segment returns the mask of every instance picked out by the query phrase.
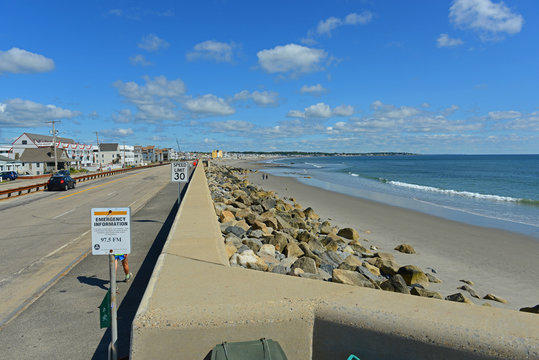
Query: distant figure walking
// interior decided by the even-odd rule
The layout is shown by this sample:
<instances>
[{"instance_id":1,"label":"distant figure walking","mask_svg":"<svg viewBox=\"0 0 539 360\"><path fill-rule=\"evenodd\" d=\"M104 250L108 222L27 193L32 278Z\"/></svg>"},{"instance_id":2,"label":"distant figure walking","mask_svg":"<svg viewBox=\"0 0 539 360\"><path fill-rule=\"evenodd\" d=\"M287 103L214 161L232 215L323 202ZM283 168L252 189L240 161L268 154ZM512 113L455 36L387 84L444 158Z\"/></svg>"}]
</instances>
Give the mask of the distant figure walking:
<instances>
[{"instance_id":1,"label":"distant figure walking","mask_svg":"<svg viewBox=\"0 0 539 360\"><path fill-rule=\"evenodd\" d=\"M115 254L115 271L117 268L117 264L119 259L122 263L122 265L125 275L125 282L127 282L131 279L132 275L133 274L129 272L128 258L128 254Z\"/></svg>"}]
</instances>

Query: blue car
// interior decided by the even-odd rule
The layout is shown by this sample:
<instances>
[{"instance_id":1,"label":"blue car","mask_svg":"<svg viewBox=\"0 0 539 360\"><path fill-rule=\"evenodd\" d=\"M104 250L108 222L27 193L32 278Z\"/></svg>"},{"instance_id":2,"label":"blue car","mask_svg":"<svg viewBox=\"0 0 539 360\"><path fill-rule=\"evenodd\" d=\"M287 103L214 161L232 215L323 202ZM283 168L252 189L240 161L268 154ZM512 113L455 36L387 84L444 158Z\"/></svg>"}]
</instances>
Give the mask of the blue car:
<instances>
[{"instance_id":1,"label":"blue car","mask_svg":"<svg viewBox=\"0 0 539 360\"><path fill-rule=\"evenodd\" d=\"M18 176L17 172L13 171L5 171L0 174L0 176L2 179L3 180L14 180L18 178Z\"/></svg>"}]
</instances>

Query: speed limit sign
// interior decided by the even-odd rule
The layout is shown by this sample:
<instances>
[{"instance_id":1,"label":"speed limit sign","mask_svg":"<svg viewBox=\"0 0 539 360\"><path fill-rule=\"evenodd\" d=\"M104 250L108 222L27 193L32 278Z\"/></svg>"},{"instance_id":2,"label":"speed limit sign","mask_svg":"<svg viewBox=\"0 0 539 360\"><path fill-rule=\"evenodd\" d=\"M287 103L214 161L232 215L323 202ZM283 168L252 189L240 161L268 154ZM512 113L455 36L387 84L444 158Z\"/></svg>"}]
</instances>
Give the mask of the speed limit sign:
<instances>
[{"instance_id":1,"label":"speed limit sign","mask_svg":"<svg viewBox=\"0 0 539 360\"><path fill-rule=\"evenodd\" d=\"M171 173L171 181L174 182L187 182L188 180L188 162L172 162Z\"/></svg>"}]
</instances>

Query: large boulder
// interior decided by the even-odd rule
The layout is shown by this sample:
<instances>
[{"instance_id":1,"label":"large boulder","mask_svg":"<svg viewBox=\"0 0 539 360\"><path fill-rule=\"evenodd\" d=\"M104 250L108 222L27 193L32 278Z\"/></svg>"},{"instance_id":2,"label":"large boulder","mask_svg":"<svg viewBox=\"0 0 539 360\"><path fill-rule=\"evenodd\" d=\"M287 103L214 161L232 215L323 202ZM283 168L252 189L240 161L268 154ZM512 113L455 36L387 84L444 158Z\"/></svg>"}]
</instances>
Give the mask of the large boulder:
<instances>
[{"instance_id":1,"label":"large boulder","mask_svg":"<svg viewBox=\"0 0 539 360\"><path fill-rule=\"evenodd\" d=\"M229 226L224 230L225 234L233 234L238 237L240 238L244 236L246 232L243 228L236 226Z\"/></svg>"},{"instance_id":2,"label":"large boulder","mask_svg":"<svg viewBox=\"0 0 539 360\"><path fill-rule=\"evenodd\" d=\"M417 296L433 298L443 300L443 297L437 292L425 289L418 287L413 287L410 293Z\"/></svg>"},{"instance_id":3,"label":"large boulder","mask_svg":"<svg viewBox=\"0 0 539 360\"><path fill-rule=\"evenodd\" d=\"M319 232L326 235L333 232L333 228L334 229L329 222L330 221L324 221L321 225L319 229Z\"/></svg>"},{"instance_id":4,"label":"large boulder","mask_svg":"<svg viewBox=\"0 0 539 360\"><path fill-rule=\"evenodd\" d=\"M459 289L467 291L471 296L476 298L479 299L480 299L480 297L474 289L470 286L466 284L459 287L457 288Z\"/></svg>"},{"instance_id":5,"label":"large boulder","mask_svg":"<svg viewBox=\"0 0 539 360\"><path fill-rule=\"evenodd\" d=\"M231 211L227 210L223 210L220 215L219 218L219 219L221 223L225 223L230 222L235 220L235 216L234 215Z\"/></svg>"},{"instance_id":6,"label":"large boulder","mask_svg":"<svg viewBox=\"0 0 539 360\"><path fill-rule=\"evenodd\" d=\"M287 244L293 240L288 234L280 232L274 232L272 237L268 238L268 243L274 245L276 250L283 252Z\"/></svg>"},{"instance_id":7,"label":"large boulder","mask_svg":"<svg viewBox=\"0 0 539 360\"><path fill-rule=\"evenodd\" d=\"M410 291L405 281L401 275L397 274L385 281L380 284L380 288L384 290L389 291L407 294L410 294Z\"/></svg>"},{"instance_id":8,"label":"large boulder","mask_svg":"<svg viewBox=\"0 0 539 360\"><path fill-rule=\"evenodd\" d=\"M407 244L401 244L394 248L396 250L402 253L410 254L414 254L416 253L414 249L411 245Z\"/></svg>"},{"instance_id":9,"label":"large boulder","mask_svg":"<svg viewBox=\"0 0 539 360\"><path fill-rule=\"evenodd\" d=\"M233 256L232 255L236 253L237 249L235 245L231 242L225 244L225 250L227 254L227 258L229 259Z\"/></svg>"},{"instance_id":10,"label":"large boulder","mask_svg":"<svg viewBox=\"0 0 539 360\"><path fill-rule=\"evenodd\" d=\"M333 282L341 283L343 284L352 285L371 288L376 288L369 280L359 273L355 271L352 271L340 269L334 269L332 276Z\"/></svg>"},{"instance_id":11,"label":"large boulder","mask_svg":"<svg viewBox=\"0 0 539 360\"><path fill-rule=\"evenodd\" d=\"M419 267L412 265L407 265L399 268L397 273L401 275L404 279L408 285L417 284L424 286L428 286L429 282L428 278L425 274Z\"/></svg>"},{"instance_id":12,"label":"large boulder","mask_svg":"<svg viewBox=\"0 0 539 360\"><path fill-rule=\"evenodd\" d=\"M311 207L308 207L308 208L304 210L305 217L308 219L316 220L320 218L314 211Z\"/></svg>"},{"instance_id":13,"label":"large boulder","mask_svg":"<svg viewBox=\"0 0 539 360\"><path fill-rule=\"evenodd\" d=\"M519 311L532 313L539 314L539 303L538 305L531 307L526 307L520 308L520 310Z\"/></svg>"},{"instance_id":14,"label":"large boulder","mask_svg":"<svg viewBox=\"0 0 539 360\"><path fill-rule=\"evenodd\" d=\"M301 257L295 261L291 268L293 270L298 268L302 270L306 273L310 273L315 274L317 273L317 267L315 262L313 259L306 257Z\"/></svg>"},{"instance_id":15,"label":"large boulder","mask_svg":"<svg viewBox=\"0 0 539 360\"><path fill-rule=\"evenodd\" d=\"M284 250L287 257L293 257L298 258L304 255L304 253L301 249L296 243L292 242L287 244L285 249Z\"/></svg>"},{"instance_id":16,"label":"large boulder","mask_svg":"<svg viewBox=\"0 0 539 360\"><path fill-rule=\"evenodd\" d=\"M263 245L263 244L259 239L255 238L247 238L242 241L243 244L247 246L256 253L257 252L258 252Z\"/></svg>"},{"instance_id":17,"label":"large boulder","mask_svg":"<svg viewBox=\"0 0 539 360\"><path fill-rule=\"evenodd\" d=\"M509 303L504 299L500 297L490 293L483 297L483 299L490 300L498 302L505 304Z\"/></svg>"},{"instance_id":18,"label":"large boulder","mask_svg":"<svg viewBox=\"0 0 539 360\"><path fill-rule=\"evenodd\" d=\"M360 237L358 232L355 229L351 228L341 228L337 233L337 235L350 240L359 240Z\"/></svg>"},{"instance_id":19,"label":"large boulder","mask_svg":"<svg viewBox=\"0 0 539 360\"><path fill-rule=\"evenodd\" d=\"M445 297L445 300L464 303L471 304L473 303L461 293L454 293L456 294L452 294Z\"/></svg>"},{"instance_id":20,"label":"large boulder","mask_svg":"<svg viewBox=\"0 0 539 360\"><path fill-rule=\"evenodd\" d=\"M396 263L396 261L386 257L377 257L373 258L370 258L366 261L380 269L381 274L388 276L392 276L394 275L399 271L400 265Z\"/></svg>"}]
</instances>

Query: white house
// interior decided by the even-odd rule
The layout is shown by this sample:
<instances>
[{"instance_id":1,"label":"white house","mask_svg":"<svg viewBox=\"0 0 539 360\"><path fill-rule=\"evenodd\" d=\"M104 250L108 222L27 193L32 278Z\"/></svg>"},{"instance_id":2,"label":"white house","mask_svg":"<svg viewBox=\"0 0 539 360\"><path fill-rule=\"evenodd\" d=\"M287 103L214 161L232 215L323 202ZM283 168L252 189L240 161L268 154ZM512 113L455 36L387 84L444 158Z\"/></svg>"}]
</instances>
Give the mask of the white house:
<instances>
[{"instance_id":1,"label":"white house","mask_svg":"<svg viewBox=\"0 0 539 360\"><path fill-rule=\"evenodd\" d=\"M21 172L32 175L42 175L48 173L53 173L55 169L55 157L53 149L44 147L45 148L26 148L20 157L20 161L22 162L22 167ZM58 170L63 169L69 169L73 162L73 159L69 158L65 150L61 149L57 149L56 156Z\"/></svg>"},{"instance_id":2,"label":"white house","mask_svg":"<svg viewBox=\"0 0 539 360\"><path fill-rule=\"evenodd\" d=\"M26 149L49 148L53 148L53 144L59 149L64 150L65 156L73 161L68 165L75 167L81 165L86 166L91 164L93 160L92 153L92 146L90 145L76 143L73 139L58 137L56 137L56 143L54 143L54 139L52 136L26 133L24 133L12 143L12 157L16 160L18 160L24 151Z\"/></svg>"},{"instance_id":3,"label":"white house","mask_svg":"<svg viewBox=\"0 0 539 360\"><path fill-rule=\"evenodd\" d=\"M2 155L0 155L0 172L5 171L15 171L19 173L23 172L22 171L22 163L21 161L12 159Z\"/></svg>"}]
</instances>

